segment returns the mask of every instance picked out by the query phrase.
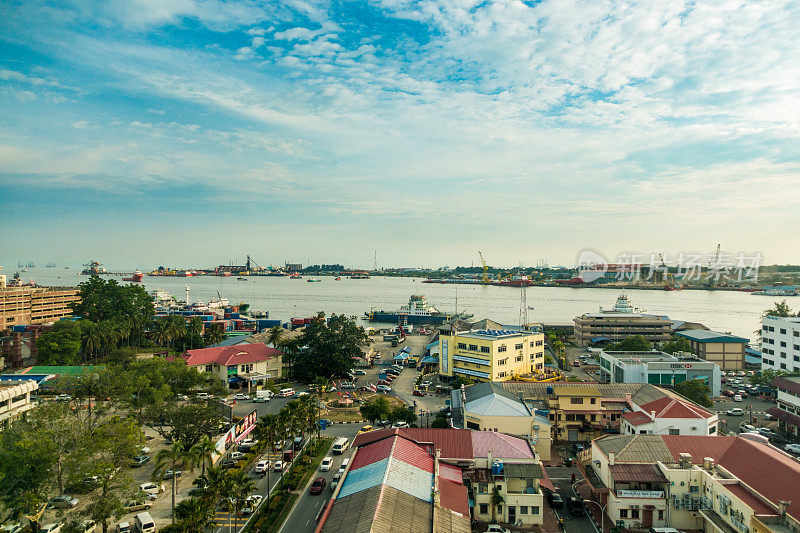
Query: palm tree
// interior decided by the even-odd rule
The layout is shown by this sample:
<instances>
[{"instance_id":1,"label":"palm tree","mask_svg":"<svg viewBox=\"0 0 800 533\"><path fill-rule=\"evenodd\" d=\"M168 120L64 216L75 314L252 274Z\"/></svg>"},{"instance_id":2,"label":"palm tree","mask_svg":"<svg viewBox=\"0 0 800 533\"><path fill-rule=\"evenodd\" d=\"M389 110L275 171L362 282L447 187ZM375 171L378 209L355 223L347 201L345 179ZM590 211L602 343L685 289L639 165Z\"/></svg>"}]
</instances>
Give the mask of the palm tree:
<instances>
[{"instance_id":1,"label":"palm tree","mask_svg":"<svg viewBox=\"0 0 800 533\"><path fill-rule=\"evenodd\" d=\"M204 338L206 345L213 345L218 343L225 339L225 333L217 327L212 327L205 331Z\"/></svg>"},{"instance_id":2,"label":"palm tree","mask_svg":"<svg viewBox=\"0 0 800 533\"><path fill-rule=\"evenodd\" d=\"M99 330L95 325L83 336L83 350L88 360L91 355L96 355L97 351L101 349L104 341L103 337Z\"/></svg>"},{"instance_id":3,"label":"palm tree","mask_svg":"<svg viewBox=\"0 0 800 533\"><path fill-rule=\"evenodd\" d=\"M262 442L267 441L270 451L275 451L275 446L274 444L277 439L277 435L282 431L280 424L280 417L276 414L266 414L261 417L257 423L256 431L259 437ZM269 463L266 469L267 485L267 499L266 503L267 507L266 512L269 513L269 499L270 473L271 469Z\"/></svg>"},{"instance_id":4,"label":"palm tree","mask_svg":"<svg viewBox=\"0 0 800 533\"><path fill-rule=\"evenodd\" d=\"M192 457L184 448L182 443L176 441L168 448L159 450L155 459L155 465L153 475L153 480L163 480L164 475L166 470L172 470L171 500L172 518L172 523L174 523L175 518L176 472L179 467L191 466L192 461Z\"/></svg>"},{"instance_id":5,"label":"palm tree","mask_svg":"<svg viewBox=\"0 0 800 533\"><path fill-rule=\"evenodd\" d=\"M316 396L317 397L316 404L317 411L316 416L317 420L319 420L320 411L322 402L322 395L327 388L330 380L328 378L321 376L317 376L314 383L317 391ZM320 429L319 424L316 424L317 434L318 441L320 437Z\"/></svg>"},{"instance_id":6,"label":"palm tree","mask_svg":"<svg viewBox=\"0 0 800 533\"><path fill-rule=\"evenodd\" d=\"M151 339L161 348L170 342L171 338L171 334L167 327L167 322L163 319L158 319L153 325L151 332Z\"/></svg>"},{"instance_id":7,"label":"palm tree","mask_svg":"<svg viewBox=\"0 0 800 533\"><path fill-rule=\"evenodd\" d=\"M193 484L198 487L197 491L199 497L212 503L218 500L222 495L227 493L230 480L226 471L213 466L209 466L204 474L196 478Z\"/></svg>"},{"instance_id":8,"label":"palm tree","mask_svg":"<svg viewBox=\"0 0 800 533\"><path fill-rule=\"evenodd\" d=\"M237 514L239 512L247 497L251 495L256 489L255 481L243 470L236 470L238 471L228 473L231 485L230 498Z\"/></svg>"},{"instance_id":9,"label":"palm tree","mask_svg":"<svg viewBox=\"0 0 800 533\"><path fill-rule=\"evenodd\" d=\"M494 486L490 502L491 502L492 514L492 519L494 523L496 521L495 516L496 507L500 505L504 502L504 499L500 492L500 489L496 486Z\"/></svg>"},{"instance_id":10,"label":"palm tree","mask_svg":"<svg viewBox=\"0 0 800 533\"><path fill-rule=\"evenodd\" d=\"M186 327L186 331L191 337L192 345L191 343L191 348L195 348L193 343L195 338L202 336L204 326L202 320L198 317L195 316L190 319Z\"/></svg>"},{"instance_id":11,"label":"palm tree","mask_svg":"<svg viewBox=\"0 0 800 533\"><path fill-rule=\"evenodd\" d=\"M213 521L213 506L211 502L201 498L191 497L178 503L175 508L175 515L179 522L184 528L187 533L202 533Z\"/></svg>"},{"instance_id":12,"label":"palm tree","mask_svg":"<svg viewBox=\"0 0 800 533\"><path fill-rule=\"evenodd\" d=\"M212 465L213 457L216 451L216 445L208 435L204 435L201 440L192 446L189 451L193 458L195 464L199 463L202 469L201 476L205 476L206 468L206 464L210 466Z\"/></svg>"},{"instance_id":13,"label":"palm tree","mask_svg":"<svg viewBox=\"0 0 800 533\"><path fill-rule=\"evenodd\" d=\"M267 340L273 347L278 348L279 345L285 334L285 330L280 326L276 325L269 330Z\"/></svg>"},{"instance_id":14,"label":"palm tree","mask_svg":"<svg viewBox=\"0 0 800 533\"><path fill-rule=\"evenodd\" d=\"M316 425L318 432L319 430L317 422L318 416L318 405L319 400L317 396L307 395L309 396L303 396L299 403L299 408L298 416L302 422L303 433L307 430L313 430Z\"/></svg>"}]
</instances>

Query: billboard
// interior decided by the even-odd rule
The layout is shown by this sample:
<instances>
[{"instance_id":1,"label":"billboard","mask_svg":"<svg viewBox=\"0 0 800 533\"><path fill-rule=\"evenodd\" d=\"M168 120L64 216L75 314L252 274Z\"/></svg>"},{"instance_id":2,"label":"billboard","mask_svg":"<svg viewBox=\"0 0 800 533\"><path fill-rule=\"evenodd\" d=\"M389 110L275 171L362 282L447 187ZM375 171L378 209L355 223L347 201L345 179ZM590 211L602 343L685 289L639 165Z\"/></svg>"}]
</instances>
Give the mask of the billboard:
<instances>
[{"instance_id":1,"label":"billboard","mask_svg":"<svg viewBox=\"0 0 800 533\"><path fill-rule=\"evenodd\" d=\"M258 419L258 414L256 408L229 429L215 444L216 449L211 462L215 463L228 449L241 440L252 431L255 426Z\"/></svg>"}]
</instances>

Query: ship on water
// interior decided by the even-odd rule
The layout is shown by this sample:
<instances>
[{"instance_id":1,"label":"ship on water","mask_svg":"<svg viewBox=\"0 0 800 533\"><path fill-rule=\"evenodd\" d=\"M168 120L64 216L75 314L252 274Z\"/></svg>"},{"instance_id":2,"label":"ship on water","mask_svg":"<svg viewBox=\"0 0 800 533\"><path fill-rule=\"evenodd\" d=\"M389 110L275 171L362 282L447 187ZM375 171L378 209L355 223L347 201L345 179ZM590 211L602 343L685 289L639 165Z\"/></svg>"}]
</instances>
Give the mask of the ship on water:
<instances>
[{"instance_id":1,"label":"ship on water","mask_svg":"<svg viewBox=\"0 0 800 533\"><path fill-rule=\"evenodd\" d=\"M138 283L142 282L143 278L143 274L141 271L137 269L130 277L123 277L123 281L130 282Z\"/></svg>"},{"instance_id":2,"label":"ship on water","mask_svg":"<svg viewBox=\"0 0 800 533\"><path fill-rule=\"evenodd\" d=\"M397 311L392 312L384 311L379 311L374 309L365 313L365 319L372 322L382 322L398 324L401 320L408 324L429 324L438 325L451 320L456 319L467 320L473 316L465 313L449 314L438 311L434 306L428 304L424 296L420 295L412 295L409 300L408 304L403 306Z\"/></svg>"}]
</instances>

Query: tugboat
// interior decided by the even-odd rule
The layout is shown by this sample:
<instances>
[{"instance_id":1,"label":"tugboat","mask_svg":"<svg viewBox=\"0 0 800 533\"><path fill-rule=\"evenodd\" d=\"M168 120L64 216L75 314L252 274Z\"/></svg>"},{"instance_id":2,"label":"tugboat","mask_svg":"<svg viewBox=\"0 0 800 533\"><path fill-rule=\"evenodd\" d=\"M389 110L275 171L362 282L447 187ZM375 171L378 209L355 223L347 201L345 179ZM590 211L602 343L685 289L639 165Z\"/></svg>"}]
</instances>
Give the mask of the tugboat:
<instances>
[{"instance_id":1,"label":"tugboat","mask_svg":"<svg viewBox=\"0 0 800 533\"><path fill-rule=\"evenodd\" d=\"M405 320L405 323L412 324L429 324L438 325L456 318L466 320L473 316L470 314L460 313L451 315L438 311L435 307L427 304L424 296L420 295L412 295L407 305L401 307L398 311L392 312L372 310L365 313L365 319L372 322L381 322L397 324L401 320Z\"/></svg>"},{"instance_id":2,"label":"tugboat","mask_svg":"<svg viewBox=\"0 0 800 533\"><path fill-rule=\"evenodd\" d=\"M139 270L137 269L132 275L131 277L123 277L123 281L138 283L142 282L143 278L143 273Z\"/></svg>"}]
</instances>

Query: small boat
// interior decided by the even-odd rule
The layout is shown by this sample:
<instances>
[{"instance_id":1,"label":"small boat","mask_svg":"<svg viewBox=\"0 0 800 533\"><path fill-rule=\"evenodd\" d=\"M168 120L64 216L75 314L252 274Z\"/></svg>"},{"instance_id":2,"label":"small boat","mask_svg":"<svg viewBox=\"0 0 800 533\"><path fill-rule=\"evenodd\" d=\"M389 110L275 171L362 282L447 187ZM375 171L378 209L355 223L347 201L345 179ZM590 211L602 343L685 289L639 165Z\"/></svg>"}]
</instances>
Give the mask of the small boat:
<instances>
[{"instance_id":1,"label":"small boat","mask_svg":"<svg viewBox=\"0 0 800 533\"><path fill-rule=\"evenodd\" d=\"M142 281L143 277L143 273L137 269L130 277L123 277L123 281L138 283Z\"/></svg>"},{"instance_id":2,"label":"small boat","mask_svg":"<svg viewBox=\"0 0 800 533\"><path fill-rule=\"evenodd\" d=\"M290 277L290 279L302 279L302 276L295 272Z\"/></svg>"},{"instance_id":3,"label":"small boat","mask_svg":"<svg viewBox=\"0 0 800 533\"><path fill-rule=\"evenodd\" d=\"M245 281L248 279L244 277L237 277L237 280L241 281Z\"/></svg>"},{"instance_id":4,"label":"small boat","mask_svg":"<svg viewBox=\"0 0 800 533\"><path fill-rule=\"evenodd\" d=\"M337 281L341 280L341 277L337 277L336 276L335 281Z\"/></svg>"},{"instance_id":5,"label":"small boat","mask_svg":"<svg viewBox=\"0 0 800 533\"><path fill-rule=\"evenodd\" d=\"M308 280L307 278L307 282L322 282L320 281L322 280L318 279L309 278Z\"/></svg>"}]
</instances>

